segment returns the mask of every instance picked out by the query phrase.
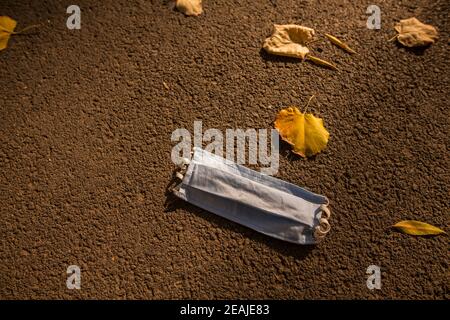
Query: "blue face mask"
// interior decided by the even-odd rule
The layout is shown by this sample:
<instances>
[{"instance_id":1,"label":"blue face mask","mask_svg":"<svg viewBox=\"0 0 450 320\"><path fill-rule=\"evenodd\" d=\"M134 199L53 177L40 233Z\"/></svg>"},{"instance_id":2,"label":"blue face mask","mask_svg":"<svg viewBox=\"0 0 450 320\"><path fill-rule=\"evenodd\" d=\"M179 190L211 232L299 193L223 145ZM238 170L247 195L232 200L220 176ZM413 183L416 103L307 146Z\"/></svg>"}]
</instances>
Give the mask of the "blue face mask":
<instances>
[{"instance_id":1,"label":"blue face mask","mask_svg":"<svg viewBox=\"0 0 450 320\"><path fill-rule=\"evenodd\" d=\"M313 244L323 239L331 228L328 222L330 215L327 198L304 189L287 182L257 172L198 148L194 148L194 154L192 160L185 159L177 175L182 181L173 191L175 195L199 207L225 218L272 237L294 243L301 244Z\"/></svg>"}]
</instances>

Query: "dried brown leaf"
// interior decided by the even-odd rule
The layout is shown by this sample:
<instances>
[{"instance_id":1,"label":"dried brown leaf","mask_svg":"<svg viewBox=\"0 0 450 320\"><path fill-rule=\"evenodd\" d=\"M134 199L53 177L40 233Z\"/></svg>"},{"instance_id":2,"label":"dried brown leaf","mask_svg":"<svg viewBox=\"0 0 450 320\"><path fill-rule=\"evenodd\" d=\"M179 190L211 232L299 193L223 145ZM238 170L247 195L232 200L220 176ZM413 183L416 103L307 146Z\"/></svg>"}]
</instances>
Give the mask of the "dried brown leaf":
<instances>
[{"instance_id":1,"label":"dried brown leaf","mask_svg":"<svg viewBox=\"0 0 450 320\"><path fill-rule=\"evenodd\" d=\"M314 38L314 30L307 27L296 25L279 25L275 24L273 34L264 41L263 47L268 53L276 55L292 57L304 59L309 52L307 45Z\"/></svg>"},{"instance_id":2,"label":"dried brown leaf","mask_svg":"<svg viewBox=\"0 0 450 320\"><path fill-rule=\"evenodd\" d=\"M396 24L394 28L398 32L397 39L402 45L409 47L413 47L426 46L432 44L437 40L438 36L438 32L433 26L425 24L421 22L417 19L413 17L408 19L400 20L400 22Z\"/></svg>"},{"instance_id":3,"label":"dried brown leaf","mask_svg":"<svg viewBox=\"0 0 450 320\"><path fill-rule=\"evenodd\" d=\"M199 15L203 12L202 7L202 0L176 0L176 4L175 5L177 9L178 10L188 16L197 16Z\"/></svg>"}]
</instances>

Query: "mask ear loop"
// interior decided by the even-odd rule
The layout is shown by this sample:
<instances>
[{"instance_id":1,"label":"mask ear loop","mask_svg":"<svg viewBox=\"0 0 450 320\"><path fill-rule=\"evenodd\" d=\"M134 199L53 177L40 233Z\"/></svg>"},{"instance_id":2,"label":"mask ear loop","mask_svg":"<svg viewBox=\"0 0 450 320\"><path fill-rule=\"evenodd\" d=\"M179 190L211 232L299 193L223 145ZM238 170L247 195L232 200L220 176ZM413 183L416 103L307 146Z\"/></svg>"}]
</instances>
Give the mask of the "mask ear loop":
<instances>
[{"instance_id":1,"label":"mask ear loop","mask_svg":"<svg viewBox=\"0 0 450 320\"><path fill-rule=\"evenodd\" d=\"M180 186L181 182L184 178L184 176L191 161L190 159L186 158L182 158L181 162L178 164L176 170L175 168L174 177L175 178L179 180L179 182L175 183L177 181L174 181L168 189L169 192L173 192Z\"/></svg>"},{"instance_id":2,"label":"mask ear loop","mask_svg":"<svg viewBox=\"0 0 450 320\"><path fill-rule=\"evenodd\" d=\"M187 158L182 158L182 160L178 166L178 168L175 174L175 176L181 180L183 180L185 174L187 170L188 165L190 164L190 160Z\"/></svg>"},{"instance_id":3,"label":"mask ear loop","mask_svg":"<svg viewBox=\"0 0 450 320\"><path fill-rule=\"evenodd\" d=\"M323 212L319 221L319 225L315 228L314 236L317 242L320 242L326 235L331 229L331 226L328 221L331 215L331 211L328 207L328 201L327 204L322 204L319 209Z\"/></svg>"}]
</instances>

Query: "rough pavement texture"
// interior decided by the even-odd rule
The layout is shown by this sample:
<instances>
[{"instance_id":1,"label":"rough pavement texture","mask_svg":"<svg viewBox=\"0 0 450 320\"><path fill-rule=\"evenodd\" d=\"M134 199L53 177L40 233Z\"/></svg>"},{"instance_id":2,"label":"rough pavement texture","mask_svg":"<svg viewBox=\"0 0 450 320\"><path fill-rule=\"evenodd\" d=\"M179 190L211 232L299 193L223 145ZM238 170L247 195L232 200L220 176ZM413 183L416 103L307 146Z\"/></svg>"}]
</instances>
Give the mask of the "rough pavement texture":
<instances>
[{"instance_id":1,"label":"rough pavement texture","mask_svg":"<svg viewBox=\"0 0 450 320\"><path fill-rule=\"evenodd\" d=\"M377 1L382 11L382 30L376 31L365 28L367 1L258 1L204 0L204 14L196 18L184 16L162 1L136 0L78 1L24 1L2 0L0 14L18 19L18 29L37 22L45 23L35 34L12 37L8 48L0 54L0 213L0 297L7 299L54 298L70 299L85 298L141 299L182 298L267 298L312 299L341 298L386 299L448 299L448 237L416 238L391 231L388 226L405 219L419 219L448 230L449 163L448 159L449 133L449 1ZM172 130L184 127L192 131L194 120L203 120L203 128L270 128L278 109L291 105L303 106L312 94L319 94L312 107L323 118L331 136L327 150L307 162L289 154L289 148L283 144L278 177L327 196L331 201L333 228L324 243L315 247L298 246L271 239L178 200L167 206L165 190L175 168L170 159ZM271 32L273 23L298 23L341 37L359 53L351 56L324 40L314 43L316 55L339 65L340 73L290 59L271 57L261 51L262 42ZM396 21L413 16L440 29L439 41L426 50L408 50L388 41L395 34L393 27ZM382 290L369 291L366 286L366 268L373 263L382 267ZM76 2L82 9L82 30L66 29L66 7ZM66 268L73 263L82 269L82 290L66 290Z\"/></svg>"}]
</instances>

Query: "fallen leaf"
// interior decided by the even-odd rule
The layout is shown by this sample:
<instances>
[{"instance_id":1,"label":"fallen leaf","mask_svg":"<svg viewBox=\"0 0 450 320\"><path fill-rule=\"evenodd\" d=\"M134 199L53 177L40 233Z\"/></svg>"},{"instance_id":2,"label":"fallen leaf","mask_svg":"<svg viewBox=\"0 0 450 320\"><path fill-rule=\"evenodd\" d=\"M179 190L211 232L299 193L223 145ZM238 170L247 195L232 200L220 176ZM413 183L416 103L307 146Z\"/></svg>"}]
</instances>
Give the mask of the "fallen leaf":
<instances>
[{"instance_id":1,"label":"fallen leaf","mask_svg":"<svg viewBox=\"0 0 450 320\"><path fill-rule=\"evenodd\" d=\"M399 42L405 46L409 47L426 46L432 44L437 40L438 36L438 32L433 26L425 24L421 22L417 19L413 17L408 19L400 20L401 21L394 26L395 30L399 33L396 37Z\"/></svg>"},{"instance_id":2,"label":"fallen leaf","mask_svg":"<svg viewBox=\"0 0 450 320\"><path fill-rule=\"evenodd\" d=\"M332 43L341 48L349 53L353 54L357 53L352 49L348 46L348 45L337 38L329 34L325 34L325 35Z\"/></svg>"},{"instance_id":3,"label":"fallen leaf","mask_svg":"<svg viewBox=\"0 0 450 320\"><path fill-rule=\"evenodd\" d=\"M278 131L282 139L293 146L293 152L303 157L308 157L318 153L326 147L328 141L329 135L328 131L323 127L323 120L314 116L313 114L300 112L297 107L290 107L280 111L277 115L275 122L275 127Z\"/></svg>"},{"instance_id":4,"label":"fallen leaf","mask_svg":"<svg viewBox=\"0 0 450 320\"><path fill-rule=\"evenodd\" d=\"M202 0L176 0L176 9L188 16L197 16L201 14L203 12L202 7Z\"/></svg>"},{"instance_id":5,"label":"fallen leaf","mask_svg":"<svg viewBox=\"0 0 450 320\"><path fill-rule=\"evenodd\" d=\"M308 60L312 62L317 65L329 68L333 70L338 70L336 66L335 66L329 62L308 54L306 58Z\"/></svg>"},{"instance_id":6,"label":"fallen leaf","mask_svg":"<svg viewBox=\"0 0 450 320\"><path fill-rule=\"evenodd\" d=\"M309 50L306 45L314 38L314 30L307 27L296 25L279 25L275 24L273 34L264 41L263 47L268 53L276 55L292 57L304 59L309 52Z\"/></svg>"},{"instance_id":7,"label":"fallen leaf","mask_svg":"<svg viewBox=\"0 0 450 320\"><path fill-rule=\"evenodd\" d=\"M14 30L17 24L17 22L13 19L7 16L0 16L0 50L2 50L6 48L10 37L14 32Z\"/></svg>"},{"instance_id":8,"label":"fallen leaf","mask_svg":"<svg viewBox=\"0 0 450 320\"><path fill-rule=\"evenodd\" d=\"M429 224L423 222L412 220L406 220L398 223L393 226L393 228L395 228L404 233L411 235L421 236L422 235L436 235L441 234L446 232L442 230Z\"/></svg>"}]
</instances>

